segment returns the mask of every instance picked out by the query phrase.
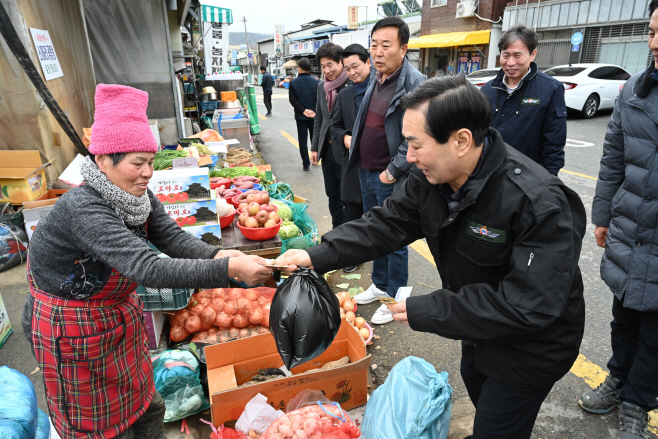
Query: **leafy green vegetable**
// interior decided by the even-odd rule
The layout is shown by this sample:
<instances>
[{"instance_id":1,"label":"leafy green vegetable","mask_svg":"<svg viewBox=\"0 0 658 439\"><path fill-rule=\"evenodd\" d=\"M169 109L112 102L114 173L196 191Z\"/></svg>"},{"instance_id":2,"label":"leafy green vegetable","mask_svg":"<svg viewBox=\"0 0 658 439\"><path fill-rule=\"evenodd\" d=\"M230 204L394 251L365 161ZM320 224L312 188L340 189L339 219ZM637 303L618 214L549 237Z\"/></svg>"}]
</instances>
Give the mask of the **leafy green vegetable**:
<instances>
[{"instance_id":1,"label":"leafy green vegetable","mask_svg":"<svg viewBox=\"0 0 658 439\"><path fill-rule=\"evenodd\" d=\"M255 166L253 167L241 167L227 168L215 169L210 172L210 177L218 177L235 178L241 176L249 176L258 177L258 170Z\"/></svg>"},{"instance_id":2,"label":"leafy green vegetable","mask_svg":"<svg viewBox=\"0 0 658 439\"><path fill-rule=\"evenodd\" d=\"M293 217L292 212L289 206L285 202L278 200L271 199L269 203L274 205L278 208L277 213L284 221L292 221Z\"/></svg>"},{"instance_id":3,"label":"leafy green vegetable","mask_svg":"<svg viewBox=\"0 0 658 439\"><path fill-rule=\"evenodd\" d=\"M155 155L153 165L155 170L163 170L172 167L173 160L177 158L183 158L188 156L187 151L169 150L158 151Z\"/></svg>"},{"instance_id":4,"label":"leafy green vegetable","mask_svg":"<svg viewBox=\"0 0 658 439\"><path fill-rule=\"evenodd\" d=\"M216 155L218 154L214 152L209 149L209 148L202 144L198 143L199 144L194 144L199 154L204 155Z\"/></svg>"},{"instance_id":5,"label":"leafy green vegetable","mask_svg":"<svg viewBox=\"0 0 658 439\"><path fill-rule=\"evenodd\" d=\"M278 233L281 239L285 240L301 236L301 231L293 222L285 221L282 224Z\"/></svg>"}]
</instances>

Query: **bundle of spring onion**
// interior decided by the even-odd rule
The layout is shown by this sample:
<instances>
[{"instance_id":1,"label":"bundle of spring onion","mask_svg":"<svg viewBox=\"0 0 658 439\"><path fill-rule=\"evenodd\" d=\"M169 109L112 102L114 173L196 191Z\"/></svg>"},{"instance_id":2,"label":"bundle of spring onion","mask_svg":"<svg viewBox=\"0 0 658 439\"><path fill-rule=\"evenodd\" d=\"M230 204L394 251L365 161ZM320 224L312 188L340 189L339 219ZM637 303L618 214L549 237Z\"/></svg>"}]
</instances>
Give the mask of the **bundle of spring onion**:
<instances>
[{"instance_id":1,"label":"bundle of spring onion","mask_svg":"<svg viewBox=\"0 0 658 439\"><path fill-rule=\"evenodd\" d=\"M172 163L174 159L188 157L188 153L184 150L179 151L177 150L161 150L163 151L158 151L155 155L153 164L154 170L163 170L172 167Z\"/></svg>"}]
</instances>

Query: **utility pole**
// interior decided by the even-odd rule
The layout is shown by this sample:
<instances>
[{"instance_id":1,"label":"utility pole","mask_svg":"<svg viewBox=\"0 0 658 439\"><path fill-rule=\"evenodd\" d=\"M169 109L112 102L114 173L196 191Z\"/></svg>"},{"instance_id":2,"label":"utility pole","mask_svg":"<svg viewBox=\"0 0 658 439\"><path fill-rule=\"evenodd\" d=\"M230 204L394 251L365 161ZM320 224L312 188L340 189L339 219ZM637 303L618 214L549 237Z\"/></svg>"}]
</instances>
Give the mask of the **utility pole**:
<instances>
[{"instance_id":1,"label":"utility pole","mask_svg":"<svg viewBox=\"0 0 658 439\"><path fill-rule=\"evenodd\" d=\"M244 24L245 32L246 46L247 44L248 60L247 64L248 66L248 72L249 70L250 74L252 69L250 59L251 61L251 56L249 44L247 29L246 24L247 21L245 16L244 15L242 20ZM255 62L254 60L254 64L255 66Z\"/></svg>"}]
</instances>

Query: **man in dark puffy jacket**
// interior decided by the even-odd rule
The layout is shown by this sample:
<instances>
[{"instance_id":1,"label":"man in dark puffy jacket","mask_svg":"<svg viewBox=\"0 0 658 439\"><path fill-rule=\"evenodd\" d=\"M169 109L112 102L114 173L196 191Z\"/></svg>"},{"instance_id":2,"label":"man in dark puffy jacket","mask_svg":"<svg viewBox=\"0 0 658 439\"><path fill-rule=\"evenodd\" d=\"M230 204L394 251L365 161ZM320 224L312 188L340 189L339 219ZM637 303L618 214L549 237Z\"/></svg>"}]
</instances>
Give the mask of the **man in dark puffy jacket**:
<instances>
[{"instance_id":1,"label":"man in dark puffy jacket","mask_svg":"<svg viewBox=\"0 0 658 439\"><path fill-rule=\"evenodd\" d=\"M267 111L266 116L272 116L272 100L271 102L272 93L273 79L271 75L267 72L266 67L262 66L261 65L260 70L262 75L262 79L261 84L263 92L264 98L264 103L266 107Z\"/></svg>"},{"instance_id":2,"label":"man in dark puffy jacket","mask_svg":"<svg viewBox=\"0 0 658 439\"><path fill-rule=\"evenodd\" d=\"M587 391L579 400L580 406L588 412L605 413L619 405L620 439L648 438L648 411L658 408L658 161L657 157L658 140L658 40L655 36L658 31L658 0L651 0L650 5L649 45L655 60L646 71L629 79L620 92L605 137L599 175L592 210L592 221L596 226L594 231L598 245L605 248L600 271L603 279L613 292L611 335L612 356L608 364L610 375L597 389Z\"/></svg>"},{"instance_id":3,"label":"man in dark puffy jacket","mask_svg":"<svg viewBox=\"0 0 658 439\"><path fill-rule=\"evenodd\" d=\"M359 220L349 222L324 235L321 244L305 251L290 250L276 260L282 265L313 266L319 273L381 257L419 239L426 239L441 277L442 288L427 295L415 296L389 307L394 319L410 325L412 329L462 341L461 375L476 409L473 438L529 438L539 409L555 382L567 373L577 358L584 328L583 284L578 262L587 219L584 207L577 194L540 166L505 143L497 131L489 128L491 113L486 97L462 76L430 79L402 98L404 113L402 132L408 144L407 160L415 164L404 184L385 201L382 207L374 207Z\"/></svg>"},{"instance_id":4,"label":"man in dark puffy jacket","mask_svg":"<svg viewBox=\"0 0 658 439\"><path fill-rule=\"evenodd\" d=\"M487 95L491 105L493 116L491 126L499 131L504 141L547 169L551 174L556 175L564 165L564 148L566 141L567 126L566 121L567 112L564 97L564 87L559 81L539 71L534 61L537 51L537 33L531 29L521 25L510 28L504 33L499 42L501 70L496 78L482 86L481 90Z\"/></svg>"},{"instance_id":5,"label":"man in dark puffy jacket","mask_svg":"<svg viewBox=\"0 0 658 439\"><path fill-rule=\"evenodd\" d=\"M300 154L302 159L304 171L309 171L310 161L308 151L308 137L313 138L315 110L317 101L317 96L318 80L310 75L311 64L309 58L301 58L298 62L298 77L291 81L289 92L289 101L294 109L295 119L297 127L298 138Z\"/></svg>"}]
</instances>

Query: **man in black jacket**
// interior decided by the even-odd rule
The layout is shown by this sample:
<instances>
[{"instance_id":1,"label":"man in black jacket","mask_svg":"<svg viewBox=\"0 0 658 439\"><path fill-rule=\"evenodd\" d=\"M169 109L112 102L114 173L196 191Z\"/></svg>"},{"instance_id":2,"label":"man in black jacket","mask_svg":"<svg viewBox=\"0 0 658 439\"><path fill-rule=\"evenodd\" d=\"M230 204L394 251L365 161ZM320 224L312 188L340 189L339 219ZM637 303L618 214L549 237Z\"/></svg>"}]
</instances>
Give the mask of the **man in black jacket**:
<instances>
[{"instance_id":1,"label":"man in black jacket","mask_svg":"<svg viewBox=\"0 0 658 439\"><path fill-rule=\"evenodd\" d=\"M261 84L263 92L264 98L264 103L266 107L267 112L266 116L272 116L272 103L271 99L272 93L273 79L271 75L266 71L266 67L262 66L261 65L260 70L262 75L262 79Z\"/></svg>"},{"instance_id":2,"label":"man in black jacket","mask_svg":"<svg viewBox=\"0 0 658 439\"><path fill-rule=\"evenodd\" d=\"M566 118L567 114L563 86L559 81L539 71L534 61L537 51L537 35L535 31L523 25L518 25L507 30L499 41L501 70L495 79L483 85L481 89L489 99L493 114L491 126L499 131L504 141L547 169L551 174L556 175L564 165L564 148L566 141L567 127Z\"/></svg>"},{"instance_id":3,"label":"man in black jacket","mask_svg":"<svg viewBox=\"0 0 658 439\"><path fill-rule=\"evenodd\" d=\"M318 80L310 75L311 64L309 58L301 58L298 62L298 77L291 82L289 92L289 101L294 108L295 118L297 129L300 154L302 159L304 171L309 171L310 163L308 152L308 145L307 140L309 136L313 139L314 120L317 97Z\"/></svg>"},{"instance_id":4,"label":"man in black jacket","mask_svg":"<svg viewBox=\"0 0 658 439\"><path fill-rule=\"evenodd\" d=\"M416 331L431 332L447 338L463 340L461 374L470 397L476 407L473 438L529 438L540 406L555 382L567 373L577 358L584 328L583 284L578 264L587 218L579 196L540 166L505 143L496 129L490 129L491 111L486 97L463 77L431 78L402 99L404 107L403 134L409 145L407 160L415 164L405 184L380 207L376 207L359 220L350 222L324 235L321 244L306 251L290 250L276 261L284 265L311 266L321 272L374 259L425 237L441 276L443 289L389 306L395 320L408 324Z\"/></svg>"}]
</instances>

